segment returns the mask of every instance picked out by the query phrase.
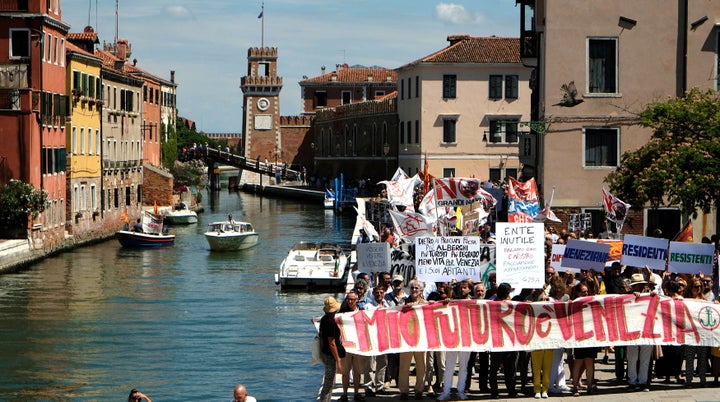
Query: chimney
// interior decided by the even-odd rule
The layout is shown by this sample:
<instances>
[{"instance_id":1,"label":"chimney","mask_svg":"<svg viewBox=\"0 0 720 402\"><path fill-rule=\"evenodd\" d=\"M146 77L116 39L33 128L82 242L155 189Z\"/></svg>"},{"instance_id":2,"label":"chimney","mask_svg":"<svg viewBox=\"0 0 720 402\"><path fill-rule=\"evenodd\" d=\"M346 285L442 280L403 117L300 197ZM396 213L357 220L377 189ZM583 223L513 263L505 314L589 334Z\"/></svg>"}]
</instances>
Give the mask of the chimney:
<instances>
[{"instance_id":1,"label":"chimney","mask_svg":"<svg viewBox=\"0 0 720 402\"><path fill-rule=\"evenodd\" d=\"M173 83L175 83L175 72L176 71L172 70L170 72L170 81Z\"/></svg>"},{"instance_id":2,"label":"chimney","mask_svg":"<svg viewBox=\"0 0 720 402\"><path fill-rule=\"evenodd\" d=\"M468 34L461 34L457 35L449 35L446 39L450 42L450 46L455 45L456 43L470 39L470 35Z\"/></svg>"},{"instance_id":3,"label":"chimney","mask_svg":"<svg viewBox=\"0 0 720 402\"><path fill-rule=\"evenodd\" d=\"M321 74L325 74L326 70L326 67L325 66L321 66Z\"/></svg>"},{"instance_id":4,"label":"chimney","mask_svg":"<svg viewBox=\"0 0 720 402\"><path fill-rule=\"evenodd\" d=\"M124 62L127 58L128 44L127 40L123 39L118 39L117 44L116 57Z\"/></svg>"},{"instance_id":5,"label":"chimney","mask_svg":"<svg viewBox=\"0 0 720 402\"><path fill-rule=\"evenodd\" d=\"M367 81L373 81L374 77L372 73L369 73L367 76Z\"/></svg>"}]
</instances>

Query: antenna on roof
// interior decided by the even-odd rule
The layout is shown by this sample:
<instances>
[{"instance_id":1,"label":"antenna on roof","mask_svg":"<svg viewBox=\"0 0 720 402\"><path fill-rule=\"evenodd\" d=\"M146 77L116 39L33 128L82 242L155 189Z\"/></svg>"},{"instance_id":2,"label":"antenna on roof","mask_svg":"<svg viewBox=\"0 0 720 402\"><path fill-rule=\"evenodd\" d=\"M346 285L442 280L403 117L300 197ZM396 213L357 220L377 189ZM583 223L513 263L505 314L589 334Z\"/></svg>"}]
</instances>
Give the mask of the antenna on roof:
<instances>
[{"instance_id":1,"label":"antenna on roof","mask_svg":"<svg viewBox=\"0 0 720 402\"><path fill-rule=\"evenodd\" d=\"M89 0L88 11L88 19L87 26L89 26L91 22L90 19L91 19L92 1L93 0Z\"/></svg>"},{"instance_id":2,"label":"antenna on roof","mask_svg":"<svg viewBox=\"0 0 720 402\"><path fill-rule=\"evenodd\" d=\"M117 46L119 36L118 31L118 6L119 0L116 0L115 20L115 45Z\"/></svg>"}]
</instances>

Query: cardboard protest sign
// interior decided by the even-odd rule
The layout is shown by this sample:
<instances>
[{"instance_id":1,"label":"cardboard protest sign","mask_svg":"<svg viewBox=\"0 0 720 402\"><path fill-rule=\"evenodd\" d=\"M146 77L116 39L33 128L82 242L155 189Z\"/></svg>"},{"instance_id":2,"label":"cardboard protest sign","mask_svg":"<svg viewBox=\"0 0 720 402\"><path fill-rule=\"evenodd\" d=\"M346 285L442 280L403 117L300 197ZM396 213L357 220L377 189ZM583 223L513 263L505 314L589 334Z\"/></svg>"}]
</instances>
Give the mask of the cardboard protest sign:
<instances>
[{"instance_id":1,"label":"cardboard protest sign","mask_svg":"<svg viewBox=\"0 0 720 402\"><path fill-rule=\"evenodd\" d=\"M417 276L420 281L435 282L449 282L455 279L459 281L466 279L471 279L475 282L482 281L491 263L492 257L490 251L491 245L481 244L478 236L463 236L439 237L420 237L415 239L415 264L417 271Z\"/></svg>"},{"instance_id":2,"label":"cardboard protest sign","mask_svg":"<svg viewBox=\"0 0 720 402\"><path fill-rule=\"evenodd\" d=\"M511 223L497 222L496 227L496 233L497 260L496 273L497 283L508 282L516 289L529 288L542 288L544 284L544 223Z\"/></svg>"},{"instance_id":3,"label":"cardboard protest sign","mask_svg":"<svg viewBox=\"0 0 720 402\"><path fill-rule=\"evenodd\" d=\"M383 272L387 271L390 264L390 244L387 242L377 242L373 243L361 243L356 245L358 270L361 272Z\"/></svg>"},{"instance_id":4,"label":"cardboard protest sign","mask_svg":"<svg viewBox=\"0 0 720 402\"><path fill-rule=\"evenodd\" d=\"M457 300L449 303L437 302L424 305L404 306L339 314L335 317L343 332L343 344L348 353L371 355L416 351L505 351L595 347L629 345L649 345L680 344L704 346L717 346L720 342L720 307L710 303L688 299L675 299L648 294L639 296L629 295L609 295L579 298L571 302L516 302L481 300Z\"/></svg>"},{"instance_id":5,"label":"cardboard protest sign","mask_svg":"<svg viewBox=\"0 0 720 402\"><path fill-rule=\"evenodd\" d=\"M603 272L611 245L594 242L570 239L567 243L562 260L562 267L575 268L581 270L591 270L599 272Z\"/></svg>"},{"instance_id":6,"label":"cardboard protest sign","mask_svg":"<svg viewBox=\"0 0 720 402\"><path fill-rule=\"evenodd\" d=\"M702 244L682 242L674 242L670 242L668 264L669 272L692 274L704 273L702 274L712 277L713 260L715 248L713 244Z\"/></svg>"},{"instance_id":7,"label":"cardboard protest sign","mask_svg":"<svg viewBox=\"0 0 720 402\"><path fill-rule=\"evenodd\" d=\"M562 268L562 259L566 246L567 245L556 244L552 244L551 258L550 265L557 272L561 272ZM575 272L579 272L579 269L570 269Z\"/></svg>"},{"instance_id":8,"label":"cardboard protest sign","mask_svg":"<svg viewBox=\"0 0 720 402\"><path fill-rule=\"evenodd\" d=\"M667 239L647 237L628 234L624 236L624 241L622 251L621 264L636 267L644 267L646 264L650 269L657 270L665 270L665 261L667 257L668 243Z\"/></svg>"}]
</instances>

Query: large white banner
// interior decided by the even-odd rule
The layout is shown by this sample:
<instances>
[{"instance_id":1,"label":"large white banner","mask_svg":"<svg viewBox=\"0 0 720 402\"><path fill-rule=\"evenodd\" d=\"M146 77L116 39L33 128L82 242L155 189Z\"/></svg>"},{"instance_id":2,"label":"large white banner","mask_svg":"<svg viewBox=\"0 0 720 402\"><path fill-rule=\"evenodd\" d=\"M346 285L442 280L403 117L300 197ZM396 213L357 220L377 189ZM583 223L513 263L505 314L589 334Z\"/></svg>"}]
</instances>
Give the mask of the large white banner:
<instances>
[{"instance_id":1,"label":"large white banner","mask_svg":"<svg viewBox=\"0 0 720 402\"><path fill-rule=\"evenodd\" d=\"M454 279L460 281L471 278L474 282L485 281L486 272L492 263L491 246L486 244L481 244L479 236L461 236L439 237L419 237L415 239L415 264L418 280L426 282L449 282Z\"/></svg>"},{"instance_id":2,"label":"large white banner","mask_svg":"<svg viewBox=\"0 0 720 402\"><path fill-rule=\"evenodd\" d=\"M497 283L507 282L517 289L527 288L532 289L542 288L545 282L544 269L544 223L524 223L517 222L513 223L497 222L496 227L497 264L496 271Z\"/></svg>"},{"instance_id":3,"label":"large white banner","mask_svg":"<svg viewBox=\"0 0 720 402\"><path fill-rule=\"evenodd\" d=\"M567 243L563 256L561 266L575 268L582 270L591 270L599 272L603 272L608 256L610 245L601 243L570 239Z\"/></svg>"},{"instance_id":4,"label":"large white banner","mask_svg":"<svg viewBox=\"0 0 720 402\"><path fill-rule=\"evenodd\" d=\"M373 355L414 351L499 351L594 347L617 345L660 345L664 344L714 346L720 345L720 306L707 302L688 299L675 299L649 294L638 296L632 294L586 297L570 302L537 302L533 303L479 300L452 301L448 304L440 302L417 306L399 306L391 308L340 314L335 317L342 331L343 344L348 352L363 355Z\"/></svg>"},{"instance_id":5,"label":"large white banner","mask_svg":"<svg viewBox=\"0 0 720 402\"><path fill-rule=\"evenodd\" d=\"M683 242L670 242L668 262L668 268L670 272L692 274L702 273L707 276L712 277L713 260L715 248L713 244L703 244Z\"/></svg>"},{"instance_id":6,"label":"large white banner","mask_svg":"<svg viewBox=\"0 0 720 402\"><path fill-rule=\"evenodd\" d=\"M356 250L357 254L357 260L358 270L361 272L387 272L390 265L390 244L387 242L376 242L374 243L363 243L357 244Z\"/></svg>"},{"instance_id":7,"label":"large white banner","mask_svg":"<svg viewBox=\"0 0 720 402\"><path fill-rule=\"evenodd\" d=\"M647 237L634 235L626 234L623 239L622 255L621 260L621 264L637 267L643 267L646 265L654 270L665 270L665 261L667 257L668 245L669 241L667 239Z\"/></svg>"}]
</instances>

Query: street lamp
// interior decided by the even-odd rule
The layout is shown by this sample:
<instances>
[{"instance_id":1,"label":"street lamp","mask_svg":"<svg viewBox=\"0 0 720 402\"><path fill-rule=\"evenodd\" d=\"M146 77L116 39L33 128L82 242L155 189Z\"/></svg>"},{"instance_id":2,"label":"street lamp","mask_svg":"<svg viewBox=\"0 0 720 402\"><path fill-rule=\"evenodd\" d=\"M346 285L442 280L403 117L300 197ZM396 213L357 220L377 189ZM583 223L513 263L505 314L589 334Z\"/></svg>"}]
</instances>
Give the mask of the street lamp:
<instances>
[{"instance_id":1,"label":"street lamp","mask_svg":"<svg viewBox=\"0 0 720 402\"><path fill-rule=\"evenodd\" d=\"M388 143L384 143L383 146L383 153L385 161L385 179L389 178L388 177L388 161L387 156L390 150L390 147Z\"/></svg>"}]
</instances>

